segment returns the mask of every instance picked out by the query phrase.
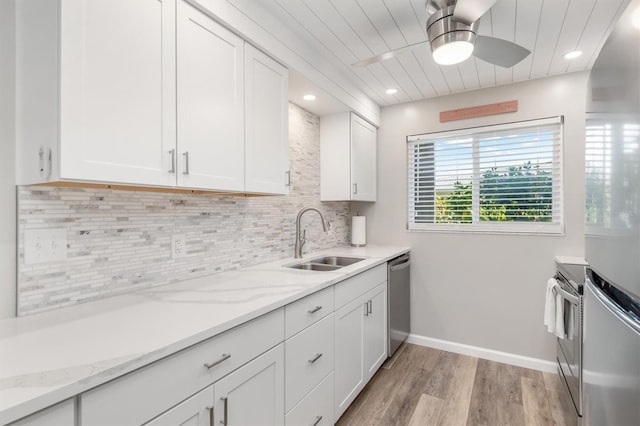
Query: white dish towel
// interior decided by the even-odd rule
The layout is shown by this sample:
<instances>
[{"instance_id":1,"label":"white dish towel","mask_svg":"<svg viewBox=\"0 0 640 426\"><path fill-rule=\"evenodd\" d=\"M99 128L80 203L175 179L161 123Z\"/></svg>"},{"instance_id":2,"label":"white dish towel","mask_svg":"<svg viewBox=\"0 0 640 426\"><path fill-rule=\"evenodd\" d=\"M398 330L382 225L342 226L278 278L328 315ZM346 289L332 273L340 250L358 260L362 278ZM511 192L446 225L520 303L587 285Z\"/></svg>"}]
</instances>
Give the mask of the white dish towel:
<instances>
[{"instance_id":1,"label":"white dish towel","mask_svg":"<svg viewBox=\"0 0 640 426\"><path fill-rule=\"evenodd\" d=\"M566 338L564 323L564 300L561 295L556 293L553 289L559 284L555 278L550 278L547 283L545 304L544 323L547 327L548 332L553 333L560 338Z\"/></svg>"}]
</instances>

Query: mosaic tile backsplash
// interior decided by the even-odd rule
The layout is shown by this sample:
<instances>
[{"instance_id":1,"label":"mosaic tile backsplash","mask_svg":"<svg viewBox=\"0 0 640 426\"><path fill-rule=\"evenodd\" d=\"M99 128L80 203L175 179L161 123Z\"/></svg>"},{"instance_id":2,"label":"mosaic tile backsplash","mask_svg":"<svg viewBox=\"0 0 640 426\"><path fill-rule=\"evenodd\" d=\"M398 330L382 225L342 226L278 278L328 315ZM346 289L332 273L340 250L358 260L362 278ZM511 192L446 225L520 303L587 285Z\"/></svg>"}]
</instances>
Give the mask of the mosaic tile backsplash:
<instances>
[{"instance_id":1,"label":"mosaic tile backsplash","mask_svg":"<svg viewBox=\"0 0 640 426\"><path fill-rule=\"evenodd\" d=\"M296 213L303 207L312 206L322 209L331 223L330 233L324 234L318 215L311 213L303 216L303 227L308 231L305 252L349 244L349 202L320 202L320 155L319 118L295 105L289 104L289 149L292 187L288 196L240 197L52 187L18 187L18 315L24 315L164 284L293 256ZM38 228L65 229L67 237L67 261L35 264L24 264L24 230ZM172 259L170 255L172 234L185 234L187 257Z\"/></svg>"}]
</instances>

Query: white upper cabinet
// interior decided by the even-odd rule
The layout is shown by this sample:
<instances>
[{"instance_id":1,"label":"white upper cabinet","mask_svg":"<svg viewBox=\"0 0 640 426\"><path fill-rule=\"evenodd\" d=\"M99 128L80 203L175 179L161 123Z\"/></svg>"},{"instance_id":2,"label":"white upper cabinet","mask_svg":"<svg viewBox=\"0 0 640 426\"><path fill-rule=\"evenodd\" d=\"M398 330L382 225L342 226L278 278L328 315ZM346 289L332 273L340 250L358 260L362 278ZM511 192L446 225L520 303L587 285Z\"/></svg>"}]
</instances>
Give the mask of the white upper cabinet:
<instances>
[{"instance_id":1,"label":"white upper cabinet","mask_svg":"<svg viewBox=\"0 0 640 426\"><path fill-rule=\"evenodd\" d=\"M341 113L321 118L321 201L376 201L377 128L354 113Z\"/></svg>"},{"instance_id":2,"label":"white upper cabinet","mask_svg":"<svg viewBox=\"0 0 640 426\"><path fill-rule=\"evenodd\" d=\"M377 130L374 126L355 114L351 114L351 200L364 201L376 201L376 168Z\"/></svg>"},{"instance_id":3,"label":"white upper cabinet","mask_svg":"<svg viewBox=\"0 0 640 426\"><path fill-rule=\"evenodd\" d=\"M17 2L17 37L18 43L17 78L18 154L26 162L19 165L18 183L30 183L61 179L106 181L132 184L171 185L173 178L169 175L166 151L175 145L174 117L175 113L175 78L173 34L175 23L175 1L142 0L133 2L129 0L98 1L66 0L62 2L25 0Z\"/></svg>"},{"instance_id":4,"label":"white upper cabinet","mask_svg":"<svg viewBox=\"0 0 640 426\"><path fill-rule=\"evenodd\" d=\"M288 74L286 68L260 52L206 14L183 0L22 0L16 3L17 53L17 129L18 185L61 181L111 183L131 185L277 194L287 193L288 149Z\"/></svg>"},{"instance_id":5,"label":"white upper cabinet","mask_svg":"<svg viewBox=\"0 0 640 426\"><path fill-rule=\"evenodd\" d=\"M178 140L176 156L178 180L178 185L184 187L244 191L244 41L184 1L178 1L177 56Z\"/></svg>"},{"instance_id":6,"label":"white upper cabinet","mask_svg":"<svg viewBox=\"0 0 640 426\"><path fill-rule=\"evenodd\" d=\"M245 44L245 144L246 192L287 194L290 181L288 159L288 70L283 66L249 44Z\"/></svg>"}]
</instances>

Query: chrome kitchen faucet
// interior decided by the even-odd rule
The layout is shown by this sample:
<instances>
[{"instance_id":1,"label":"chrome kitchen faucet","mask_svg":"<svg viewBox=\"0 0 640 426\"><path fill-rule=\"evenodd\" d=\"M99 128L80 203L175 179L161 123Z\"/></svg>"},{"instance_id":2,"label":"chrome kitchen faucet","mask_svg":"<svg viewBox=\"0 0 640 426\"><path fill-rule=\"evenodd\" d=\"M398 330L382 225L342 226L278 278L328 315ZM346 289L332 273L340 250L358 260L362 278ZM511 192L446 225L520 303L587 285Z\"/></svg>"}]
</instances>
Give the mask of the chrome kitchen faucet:
<instances>
[{"instance_id":1,"label":"chrome kitchen faucet","mask_svg":"<svg viewBox=\"0 0 640 426\"><path fill-rule=\"evenodd\" d=\"M306 241L306 230L301 232L300 225L302 215L306 212L310 210L316 211L320 215L324 232L328 232L330 225L328 221L326 220L324 215L319 209L311 207L307 207L300 210L297 216L296 221L296 232L295 253L294 258L302 258L302 249Z\"/></svg>"}]
</instances>

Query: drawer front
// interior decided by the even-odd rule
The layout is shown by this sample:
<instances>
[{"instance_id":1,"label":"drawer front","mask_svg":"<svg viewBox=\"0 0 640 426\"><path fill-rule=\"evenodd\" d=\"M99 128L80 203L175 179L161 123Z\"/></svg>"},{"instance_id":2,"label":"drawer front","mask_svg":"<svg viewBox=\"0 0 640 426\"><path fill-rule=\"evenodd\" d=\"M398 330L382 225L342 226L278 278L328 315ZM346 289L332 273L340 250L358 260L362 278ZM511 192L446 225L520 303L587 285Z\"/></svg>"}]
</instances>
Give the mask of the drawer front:
<instances>
[{"instance_id":1,"label":"drawer front","mask_svg":"<svg viewBox=\"0 0 640 426\"><path fill-rule=\"evenodd\" d=\"M332 372L286 415L285 420L286 426L308 426L312 425L321 426L332 426L334 423L333 397L334 393L334 373Z\"/></svg>"},{"instance_id":2,"label":"drawer front","mask_svg":"<svg viewBox=\"0 0 640 426\"><path fill-rule=\"evenodd\" d=\"M334 315L331 314L285 342L285 412L289 410L320 382L334 367Z\"/></svg>"},{"instance_id":3,"label":"drawer front","mask_svg":"<svg viewBox=\"0 0 640 426\"><path fill-rule=\"evenodd\" d=\"M381 283L387 280L387 264L384 263L375 267L339 283L335 285L335 303L334 307L336 310L370 290L374 288Z\"/></svg>"},{"instance_id":4,"label":"drawer front","mask_svg":"<svg viewBox=\"0 0 640 426\"><path fill-rule=\"evenodd\" d=\"M333 286L315 293L288 305L285 308L285 338L289 338L333 312L334 301Z\"/></svg>"},{"instance_id":5,"label":"drawer front","mask_svg":"<svg viewBox=\"0 0 640 426\"><path fill-rule=\"evenodd\" d=\"M81 395L81 403L80 424L85 425L141 424L161 413L241 366L284 340L284 310L280 309L221 334L133 372ZM205 364L212 364L221 361L208 369ZM232 355L223 361L223 354Z\"/></svg>"}]
</instances>

